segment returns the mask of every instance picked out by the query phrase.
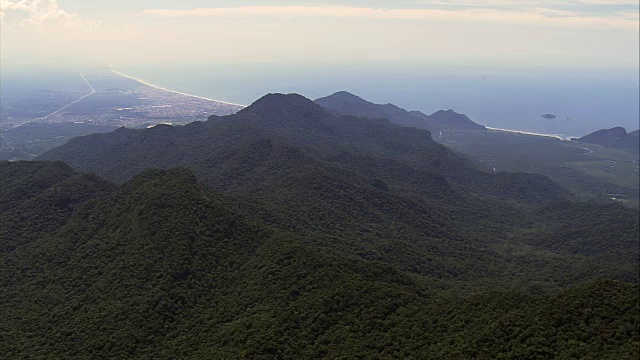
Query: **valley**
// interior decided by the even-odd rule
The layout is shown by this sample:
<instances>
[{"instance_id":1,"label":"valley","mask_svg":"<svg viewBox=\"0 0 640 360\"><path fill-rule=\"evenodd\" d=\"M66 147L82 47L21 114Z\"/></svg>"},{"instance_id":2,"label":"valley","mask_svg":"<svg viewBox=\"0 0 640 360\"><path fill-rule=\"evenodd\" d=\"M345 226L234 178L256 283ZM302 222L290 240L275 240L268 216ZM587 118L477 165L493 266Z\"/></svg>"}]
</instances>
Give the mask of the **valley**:
<instances>
[{"instance_id":1,"label":"valley","mask_svg":"<svg viewBox=\"0 0 640 360\"><path fill-rule=\"evenodd\" d=\"M497 131L446 131L434 137L436 141L468 156L480 166L488 171L518 171L544 174L568 189L585 198L594 198L605 200L612 198L630 206L637 207L639 203L638 195L640 190L639 161L638 155L621 150L547 137Z\"/></svg>"}]
</instances>

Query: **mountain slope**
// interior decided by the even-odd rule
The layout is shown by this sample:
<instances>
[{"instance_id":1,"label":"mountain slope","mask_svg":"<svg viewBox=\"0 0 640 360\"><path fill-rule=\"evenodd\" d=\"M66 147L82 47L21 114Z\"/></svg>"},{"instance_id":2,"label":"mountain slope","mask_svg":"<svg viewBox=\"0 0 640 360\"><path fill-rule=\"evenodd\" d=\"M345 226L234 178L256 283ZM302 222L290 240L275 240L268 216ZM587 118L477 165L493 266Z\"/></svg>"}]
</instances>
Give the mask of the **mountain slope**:
<instances>
[{"instance_id":1,"label":"mountain slope","mask_svg":"<svg viewBox=\"0 0 640 360\"><path fill-rule=\"evenodd\" d=\"M618 148L636 154L640 154L640 130L637 130L627 133L625 129L621 127L616 127L609 129L605 129L599 130L578 139L576 140L585 143L595 144L607 147Z\"/></svg>"},{"instance_id":2,"label":"mountain slope","mask_svg":"<svg viewBox=\"0 0 640 360\"><path fill-rule=\"evenodd\" d=\"M120 129L111 134L78 138L48 153L46 157L63 159L82 171L91 171L119 182L144 169L183 166L191 169L203 185L232 197L256 203L258 215L279 229L323 233L344 241L318 239L322 247L331 248L409 269L416 274L467 279L477 276L496 277L495 255L488 245L503 238L505 232L534 224L527 207L554 203L572 196L544 177L524 174L489 174L473 168L466 160L433 141L427 131L393 125L386 121L349 117L335 117L302 96L273 94L265 97L233 116L211 118L207 123L195 123L182 127L160 126L143 130ZM400 247L401 251L388 251L390 247Z\"/></svg>"},{"instance_id":3,"label":"mountain slope","mask_svg":"<svg viewBox=\"0 0 640 360\"><path fill-rule=\"evenodd\" d=\"M638 282L638 211L619 206L576 202L572 196L544 176L520 173L489 173L478 170L468 160L434 142L427 130L394 125L386 120L334 115L300 95L269 94L236 114L179 127L159 126L142 130L118 129L112 133L76 138L42 157L68 161L73 167L108 177L122 185L73 209L64 224L38 234L0 256L4 292L0 297L0 311L8 321L0 323L0 331L21 341L4 340L1 345L17 358L29 348L55 357L226 358L410 357L426 358L493 357L508 353L515 359L539 352L548 357L567 357L583 347L602 358L628 356L633 348L637 286L617 281ZM593 320L606 326L580 322L581 316L569 316L553 323L561 313L581 311L581 304L593 304ZM554 332L558 341L539 340ZM31 178L15 174L29 185ZM599 295L613 300L604 304Z\"/></svg>"},{"instance_id":4,"label":"mountain slope","mask_svg":"<svg viewBox=\"0 0 640 360\"><path fill-rule=\"evenodd\" d=\"M199 188L194 177L188 171L179 169L166 172L152 170L145 172L110 194L79 209L64 227L38 242L37 247L19 247L13 257L15 266L3 267L2 309L6 316L5 328L11 323L10 318L17 317L12 330L35 335L30 347L34 353L42 352L52 356L120 357L141 356L171 331L166 325L181 327L182 323L193 316L194 307L211 296L210 290L222 291L231 274L260 243L263 231L244 222L241 217L226 210L220 199L207 197ZM4 342L5 354L12 354L12 350L19 351L20 343L11 344ZM17 320L24 316L35 316L37 320L27 323ZM41 259L22 270L30 259ZM35 336L36 333L47 333L46 337ZM47 291L41 291L42 284L47 284ZM54 323L56 329L47 329ZM160 348L153 353L163 353Z\"/></svg>"},{"instance_id":5,"label":"mountain slope","mask_svg":"<svg viewBox=\"0 0 640 360\"><path fill-rule=\"evenodd\" d=\"M320 98L315 100L316 103L334 114L340 116L348 115L373 119L386 119L396 125L412 127L430 130L432 133L447 130L487 130L484 126L476 124L465 115L456 113L452 110L443 111L439 111L431 115L427 115L418 111L407 111L392 104L381 105L372 103L345 91L341 91L326 97Z\"/></svg>"},{"instance_id":6,"label":"mountain slope","mask_svg":"<svg viewBox=\"0 0 640 360\"><path fill-rule=\"evenodd\" d=\"M423 129L428 129L428 123L412 115L405 110L391 104L381 105L372 103L345 91L340 91L329 96L321 98L315 100L315 103L326 109L336 115L341 116L348 115L373 119L386 119L393 123L398 125L418 128Z\"/></svg>"},{"instance_id":7,"label":"mountain slope","mask_svg":"<svg viewBox=\"0 0 640 360\"><path fill-rule=\"evenodd\" d=\"M614 281L597 281L553 293L527 280L530 291L504 289L487 275L488 266L496 267L494 277L504 283L506 277L526 273L537 262L544 261L545 274L532 273L534 279L567 279L567 263L588 267L586 274L602 271L584 256L527 254L530 264L495 250L486 251L476 243L468 243L449 232L426 234L422 228L412 234L402 227L414 223L410 220L385 224L376 229L363 229L366 224L355 220L358 232L336 231L330 225L284 224L278 219L296 220L287 214L203 189L190 171L180 168L168 170L145 170L117 188L109 187L100 195L74 208L64 224L44 233L28 233L34 238L9 252L0 252L0 315L0 342L4 358L221 358L282 359L353 357L389 358L498 357L501 353L518 359L543 353L550 357L569 357L587 352L597 358L623 358L633 356L637 350L638 286ZM83 175L66 170L61 163L34 162L6 173L11 183L30 187L60 183L57 179ZM326 196L333 187L321 179L308 188ZM359 203L365 196L354 196L344 200L370 211L372 206ZM3 198L17 198L21 188L13 185ZM573 211L551 215L566 224ZM463 278L471 279L469 292L456 287ZM607 209L617 217L629 211L620 207ZM414 216L435 217L419 208L414 209ZM384 243L367 232L383 232ZM309 208L298 208L298 212L319 213ZM288 196L297 198L303 195L287 191ZM100 181L88 188L102 189ZM4 207L0 215L14 210ZM352 183L355 192L363 188Z\"/></svg>"},{"instance_id":8,"label":"mountain slope","mask_svg":"<svg viewBox=\"0 0 640 360\"><path fill-rule=\"evenodd\" d=\"M378 179L388 184L390 190L418 192L425 199L449 198L452 193L471 192L483 197L488 196L537 203L561 200L570 195L547 180L522 174L512 179L523 184L528 182L541 184L526 188L543 190L539 194L504 191L499 187L501 175L489 174L475 169L469 161L433 141L427 131L393 125L384 120L374 120L352 117L336 117L304 97L297 95L270 94L234 115L223 117L212 117L205 123L193 123L183 127L159 126L150 129L136 130L121 129L109 134L98 134L77 138L37 158L41 160L63 160L80 170L93 172L115 181L123 181L146 168L184 166L191 168L204 183L220 191L262 191L263 186L290 180L288 173L304 174L306 169L322 167L330 168L342 178L357 179L369 183ZM355 159L368 157L383 161L389 166L411 172L413 176L403 176L395 171L387 171L383 168L366 165Z\"/></svg>"},{"instance_id":9,"label":"mountain slope","mask_svg":"<svg viewBox=\"0 0 640 360\"><path fill-rule=\"evenodd\" d=\"M427 115L418 111L411 111L410 114L423 119L429 124L429 128L434 132L436 131L455 130L487 130L485 127L474 122L465 115L457 113L450 109L448 110L440 110L430 115Z\"/></svg>"},{"instance_id":10,"label":"mountain slope","mask_svg":"<svg viewBox=\"0 0 640 360\"><path fill-rule=\"evenodd\" d=\"M0 244L0 251L11 251L21 244L30 242L38 234L42 235L52 231L63 225L70 217L75 208L92 199L108 193L113 189L114 185L93 175L76 173L66 164L62 162L49 162L41 164L23 161L15 162L0 161L0 178L2 182L0 189L0 238L5 240Z\"/></svg>"},{"instance_id":11,"label":"mountain slope","mask_svg":"<svg viewBox=\"0 0 640 360\"><path fill-rule=\"evenodd\" d=\"M124 181L144 169L183 166L190 169L204 186L253 205L251 213L279 229L289 231L313 231L333 238L317 237L318 244L323 247L382 261L423 276L456 278L466 281L477 276L494 279L515 264L498 266L509 256L493 248L515 240L507 249L533 246L534 252L523 263L530 264L525 277L546 272L556 264L564 269L553 279L560 280L563 271L577 271L588 278L582 260L552 259L548 257L546 243L530 243L527 236L541 235L553 239L556 233L552 228L559 224L535 210L542 206L558 206L561 210L571 205L573 197L544 176L518 173L486 173L475 168L465 159L433 141L427 131L394 125L385 120L375 120L353 117L337 117L300 95L269 94L233 116L212 117L205 123L193 123L183 127L161 126L143 130L120 129L112 133L78 138L46 154L42 158L63 159L82 171L92 171L116 181ZM586 261L596 268L608 268L607 262L616 254L600 248ZM628 278L630 261L617 264L610 273L612 278ZM612 234L626 234L631 223L622 222L609 229ZM637 241L630 237L622 237L625 249L633 249ZM568 217L559 225L570 226L581 219Z\"/></svg>"}]
</instances>

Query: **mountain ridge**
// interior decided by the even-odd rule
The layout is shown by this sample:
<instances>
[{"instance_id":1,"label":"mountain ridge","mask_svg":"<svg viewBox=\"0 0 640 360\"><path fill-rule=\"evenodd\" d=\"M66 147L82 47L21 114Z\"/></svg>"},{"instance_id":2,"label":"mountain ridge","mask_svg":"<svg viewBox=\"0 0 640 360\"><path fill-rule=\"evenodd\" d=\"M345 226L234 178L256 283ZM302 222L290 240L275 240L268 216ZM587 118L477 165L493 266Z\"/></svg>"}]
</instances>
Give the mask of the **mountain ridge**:
<instances>
[{"instance_id":1,"label":"mountain ridge","mask_svg":"<svg viewBox=\"0 0 640 360\"><path fill-rule=\"evenodd\" d=\"M495 238L482 240L456 231L462 220L455 222L415 201L403 216L384 222L396 210L387 203L381 207L382 217L374 222L353 215L358 211L376 211L362 201L385 190L375 188L358 197L364 186L340 187L343 210L348 221L323 223L322 209L296 206L296 214L309 212L313 220L305 223L271 205L208 191L190 169L175 168L166 170L146 169L117 187L104 188L99 180L88 185L93 195L78 205L61 224L43 232L24 232L25 240L9 252L0 251L0 310L5 321L0 322L0 344L7 359L39 354L62 358L223 358L282 359L372 356L398 358L408 354L422 358L512 356L516 358L545 354L569 357L588 351L600 358L633 356L637 349L638 285L595 278L614 277L617 271L637 268L621 253L632 254L631 236L618 236L634 213L614 203L600 213L580 207L581 231L574 240L561 237L575 210L553 207L557 212L544 215L556 223L541 238L529 232L528 246ZM29 188L57 189L61 179L84 177L59 162L0 163L0 169L11 166L9 179ZM621 226L604 229L618 242L616 251L609 253L609 246L587 236L594 217L604 224L609 213ZM323 178L312 176L316 183L306 182L300 193L282 189L290 200L314 191L328 198L335 189ZM20 203L19 189L1 187L0 198ZM0 220L15 218L16 206L0 207ZM543 255L558 246L564 249L550 256ZM575 249L584 250L577 256L571 255ZM546 287L559 282L559 289Z\"/></svg>"},{"instance_id":2,"label":"mountain ridge","mask_svg":"<svg viewBox=\"0 0 640 360\"><path fill-rule=\"evenodd\" d=\"M580 142L599 145L606 147L617 148L625 150L635 154L640 154L640 130L636 130L628 133L623 127L615 127L610 129L602 129L589 134L575 140Z\"/></svg>"},{"instance_id":3,"label":"mountain ridge","mask_svg":"<svg viewBox=\"0 0 640 360\"><path fill-rule=\"evenodd\" d=\"M487 130L484 126L476 124L465 115L456 113L452 110L441 110L436 112L431 115L427 115L419 111L407 111L392 104L374 104L346 91L340 91L331 95L314 100L319 105L338 116L350 115L372 119L386 119L397 125L426 129L433 133L436 132L450 130Z\"/></svg>"},{"instance_id":4,"label":"mountain ridge","mask_svg":"<svg viewBox=\"0 0 640 360\"><path fill-rule=\"evenodd\" d=\"M39 156L39 160L64 160L80 170L94 172L111 180L120 182L149 167L169 168L175 166L185 166L194 169L201 180L219 190L227 188L219 181L230 178L229 173L240 177L235 183L248 183L263 176L251 175L255 171L262 171L263 167L291 161L303 172L311 165L293 159L294 152L332 168L345 167L356 177L373 170L355 162L340 163L342 158L336 156L342 153L365 154L394 161L416 169L424 179L442 176L455 187L487 196L508 197L519 196L523 201L530 195L513 192L502 192L495 185L501 175L490 174L478 170L466 159L434 141L426 130L394 125L385 120L373 120L350 116L336 117L308 99L296 94L268 94L236 114L223 117L212 116L206 123L193 123L182 127L158 126L149 129L135 130L122 129L110 134L98 134L73 139L66 144ZM535 177L523 174L511 179L525 182L544 183L548 198L533 195L529 198L534 202L557 201L570 195L543 177ZM365 175L382 178L390 176L379 168L376 174ZM438 197L442 192L436 191L428 193L415 187L424 195ZM276 148L298 149L293 152L272 152ZM396 177L391 181L406 184L410 178L403 179ZM272 171L269 176L278 175Z\"/></svg>"},{"instance_id":5,"label":"mountain ridge","mask_svg":"<svg viewBox=\"0 0 640 360\"><path fill-rule=\"evenodd\" d=\"M26 231L10 253L0 253L0 278L5 291L0 296L0 309L9 315L0 330L22 340L2 345L11 354L23 355L27 348L64 358L71 353L89 357L166 357L242 358L405 357L409 354L422 358L497 356L503 352L519 359L540 350L558 357L574 354L573 341L581 341L600 357L631 353L634 344L597 326L581 327L581 317L565 316L566 326L528 326L551 311L554 317L591 305L596 321L615 314L614 333L636 322L632 312L638 274L638 212L618 204L583 203L543 175L481 171L466 158L435 142L428 130L396 125L387 120L333 115L300 95L270 94L239 113L182 126L163 125L141 130L118 129L112 133L75 138L42 158L66 160L77 170L97 172L120 185L73 208L61 222L43 232ZM524 332L532 339L547 339L546 334L556 334L548 341L519 340L511 334ZM0 211L0 220L19 218L9 206ZM59 163L35 162L31 166L44 168ZM567 303L555 304L556 299L572 299ZM14 175L28 183L38 180ZM602 303L597 293L611 300Z\"/></svg>"},{"instance_id":6,"label":"mountain ridge","mask_svg":"<svg viewBox=\"0 0 640 360\"><path fill-rule=\"evenodd\" d=\"M341 91L323 98L316 99L314 102L335 115L340 116L348 115L368 118L371 119L386 119L397 125L413 127L421 129L427 129L428 125L423 121L411 115L403 109L391 104L381 105L371 103L357 96L345 91Z\"/></svg>"}]
</instances>

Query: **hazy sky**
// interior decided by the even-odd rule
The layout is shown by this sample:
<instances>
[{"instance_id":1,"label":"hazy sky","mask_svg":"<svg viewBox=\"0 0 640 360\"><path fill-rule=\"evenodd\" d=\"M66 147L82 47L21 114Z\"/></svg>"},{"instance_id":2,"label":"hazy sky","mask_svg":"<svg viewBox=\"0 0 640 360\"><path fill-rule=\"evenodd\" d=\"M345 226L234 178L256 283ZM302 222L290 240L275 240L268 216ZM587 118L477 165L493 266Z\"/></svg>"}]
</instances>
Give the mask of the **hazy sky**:
<instances>
[{"instance_id":1,"label":"hazy sky","mask_svg":"<svg viewBox=\"0 0 640 360\"><path fill-rule=\"evenodd\" d=\"M103 1L71 0L0 0L2 20L0 54L3 65L43 62L86 61L115 64L152 63L180 63L187 64L249 62L304 62L345 64L357 62L397 62L427 65L451 64L456 65L585 67L611 69L637 69L639 60L639 0L520 0L304 1L107 0Z\"/></svg>"}]
</instances>

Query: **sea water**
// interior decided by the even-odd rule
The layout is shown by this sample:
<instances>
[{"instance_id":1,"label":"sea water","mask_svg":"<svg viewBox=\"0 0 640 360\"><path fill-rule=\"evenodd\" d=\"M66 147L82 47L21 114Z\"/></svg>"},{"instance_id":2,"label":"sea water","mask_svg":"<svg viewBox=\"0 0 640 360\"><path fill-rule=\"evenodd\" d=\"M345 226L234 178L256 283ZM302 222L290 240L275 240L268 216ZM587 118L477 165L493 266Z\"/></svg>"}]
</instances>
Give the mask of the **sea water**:
<instances>
[{"instance_id":1,"label":"sea water","mask_svg":"<svg viewBox=\"0 0 640 360\"><path fill-rule=\"evenodd\" d=\"M221 65L178 66L127 66L119 68L123 72L142 78L152 83L179 91L235 103L249 104L264 94L272 92L299 93L312 99L329 95L335 91L346 90L374 103L392 103L408 110L418 110L429 114L441 109L450 109L467 114L474 121L491 127L569 136L581 136L599 129L622 126L630 130L637 130L640 116L640 98L638 71L634 69L625 71L540 69L506 69L404 66L400 64L379 66L373 65L343 65L227 64ZM542 118L543 114L554 114L556 119Z\"/></svg>"},{"instance_id":2,"label":"sea water","mask_svg":"<svg viewBox=\"0 0 640 360\"><path fill-rule=\"evenodd\" d=\"M429 114L441 109L451 109L466 114L474 121L491 127L568 136L581 136L599 129L622 125L630 131L639 128L640 111L638 70L632 69L627 71L538 69L501 69L450 67L424 67L412 65L344 65L229 64L223 65L175 66L131 66L117 67L121 71L167 88L192 94L235 103L249 104L264 94L272 92L299 93L312 99L329 95L337 91L346 90L375 103L392 103L408 110L418 110ZM554 114L556 119L542 118L543 114Z\"/></svg>"},{"instance_id":3,"label":"sea water","mask_svg":"<svg viewBox=\"0 0 640 360\"><path fill-rule=\"evenodd\" d=\"M312 99L329 95L337 91L346 90L374 103L391 103L409 110L419 110L427 114L443 109L451 109L466 114L476 122L490 127L548 134L559 134L565 137L584 135L599 129L623 126L629 131L638 129L640 114L640 98L638 69L621 70L563 69L530 68L526 69L477 67L427 66L412 64L355 64L347 65L325 64L244 64L202 65L185 64L175 65L132 65L114 64L116 70L168 89L223 101L248 105L268 92L298 93ZM544 113L556 115L553 119L543 118Z\"/></svg>"}]
</instances>

